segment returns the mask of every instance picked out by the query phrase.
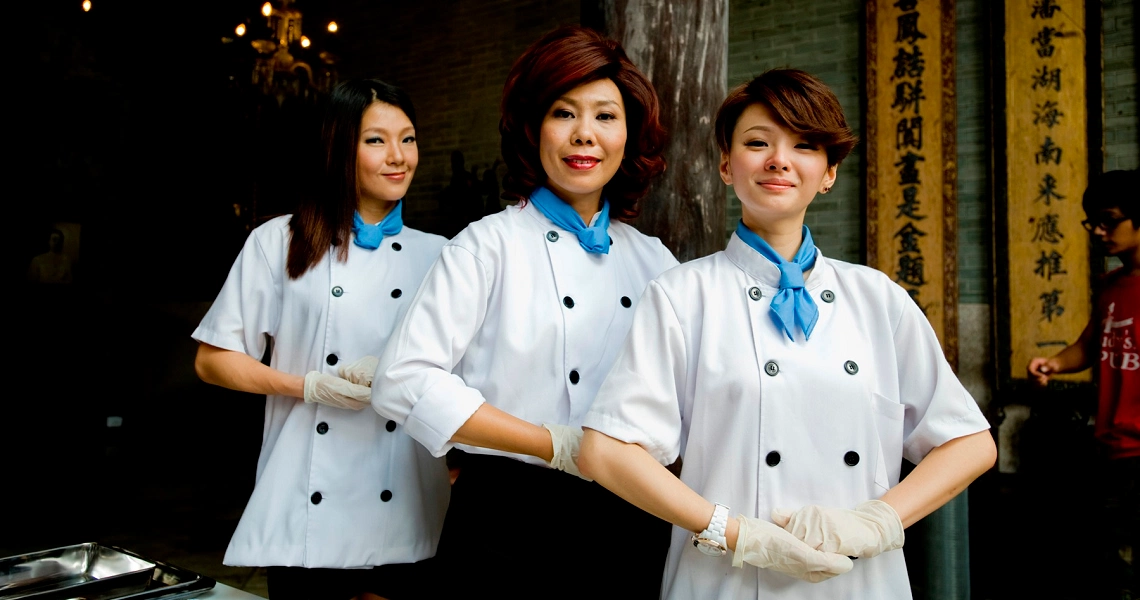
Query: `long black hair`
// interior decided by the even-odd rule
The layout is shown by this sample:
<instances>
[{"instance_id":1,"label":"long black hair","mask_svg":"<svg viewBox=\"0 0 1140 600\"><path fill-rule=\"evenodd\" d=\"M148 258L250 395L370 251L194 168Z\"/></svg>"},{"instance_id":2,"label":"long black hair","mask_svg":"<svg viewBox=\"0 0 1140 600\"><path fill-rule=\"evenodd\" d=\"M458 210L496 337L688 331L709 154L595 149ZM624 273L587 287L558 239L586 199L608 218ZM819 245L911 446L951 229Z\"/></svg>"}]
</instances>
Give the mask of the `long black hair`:
<instances>
[{"instance_id":1,"label":"long black hair","mask_svg":"<svg viewBox=\"0 0 1140 600\"><path fill-rule=\"evenodd\" d=\"M376 79L356 79L342 82L333 89L325 107L321 131L321 161L316 192L305 195L290 222L291 238L287 261L287 270L290 278L296 279L319 262L331 246L338 247L337 260L347 261L348 251L347 243L357 205L357 156L362 118L367 108L377 101L402 109L415 128L416 118L412 101L403 89Z\"/></svg>"}]
</instances>

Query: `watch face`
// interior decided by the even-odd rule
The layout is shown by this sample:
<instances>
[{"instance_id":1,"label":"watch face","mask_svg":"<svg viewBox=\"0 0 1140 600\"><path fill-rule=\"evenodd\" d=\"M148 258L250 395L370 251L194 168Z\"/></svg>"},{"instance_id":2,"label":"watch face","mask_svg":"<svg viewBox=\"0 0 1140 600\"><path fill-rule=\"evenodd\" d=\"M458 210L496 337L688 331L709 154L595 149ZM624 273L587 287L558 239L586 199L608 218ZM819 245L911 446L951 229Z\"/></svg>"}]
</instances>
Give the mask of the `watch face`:
<instances>
[{"instance_id":1,"label":"watch face","mask_svg":"<svg viewBox=\"0 0 1140 600\"><path fill-rule=\"evenodd\" d=\"M725 547L717 541L705 538L701 538L694 536L693 539L694 546L703 553L712 556L723 556L728 551Z\"/></svg>"}]
</instances>

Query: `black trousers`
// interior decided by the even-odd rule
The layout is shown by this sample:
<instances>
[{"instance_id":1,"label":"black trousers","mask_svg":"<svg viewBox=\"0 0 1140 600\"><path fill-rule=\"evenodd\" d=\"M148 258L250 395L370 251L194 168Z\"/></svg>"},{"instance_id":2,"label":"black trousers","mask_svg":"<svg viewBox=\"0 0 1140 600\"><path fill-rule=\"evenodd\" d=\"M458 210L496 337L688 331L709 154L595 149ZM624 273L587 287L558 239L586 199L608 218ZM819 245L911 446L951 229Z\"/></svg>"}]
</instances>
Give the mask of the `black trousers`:
<instances>
[{"instance_id":1,"label":"black trousers","mask_svg":"<svg viewBox=\"0 0 1140 600\"><path fill-rule=\"evenodd\" d=\"M501 457L465 453L458 459L459 475L452 488L451 499L433 569L431 598L492 597L499 599L615 598L657 600L672 526L630 504L599 485L562 472Z\"/></svg>"},{"instance_id":2,"label":"black trousers","mask_svg":"<svg viewBox=\"0 0 1140 600\"><path fill-rule=\"evenodd\" d=\"M421 592L424 581L428 579L427 573L431 568L432 558L417 563L384 565L368 569L343 569L284 567L269 567L267 571L267 586L270 600L347 600L367 592L392 600L416 599L425 597Z\"/></svg>"}]
</instances>

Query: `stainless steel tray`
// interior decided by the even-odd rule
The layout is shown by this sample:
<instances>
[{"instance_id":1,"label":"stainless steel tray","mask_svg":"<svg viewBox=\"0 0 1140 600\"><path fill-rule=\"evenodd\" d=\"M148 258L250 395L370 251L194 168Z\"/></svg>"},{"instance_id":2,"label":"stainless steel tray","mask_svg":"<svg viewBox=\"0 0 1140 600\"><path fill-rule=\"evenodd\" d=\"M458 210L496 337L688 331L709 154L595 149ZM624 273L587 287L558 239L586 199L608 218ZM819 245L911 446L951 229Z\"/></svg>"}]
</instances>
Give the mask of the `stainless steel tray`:
<instances>
[{"instance_id":1,"label":"stainless steel tray","mask_svg":"<svg viewBox=\"0 0 1140 600\"><path fill-rule=\"evenodd\" d=\"M87 600L177 600L194 597L211 590L217 582L213 579L162 561L148 559L128 550L111 546L89 543L0 559L0 600L59 600L79 598ZM93 570L86 567L81 568L75 563L82 555L95 556L97 563L101 557L110 558ZM83 579L97 573L104 574L113 563L123 572L118 575L104 578L97 585ZM132 566L150 565L136 572L128 572Z\"/></svg>"},{"instance_id":2,"label":"stainless steel tray","mask_svg":"<svg viewBox=\"0 0 1140 600\"><path fill-rule=\"evenodd\" d=\"M106 600L144 591L153 577L156 564L115 548L94 543L84 543L0 559L0 600L50 600L82 597L86 600Z\"/></svg>"}]
</instances>

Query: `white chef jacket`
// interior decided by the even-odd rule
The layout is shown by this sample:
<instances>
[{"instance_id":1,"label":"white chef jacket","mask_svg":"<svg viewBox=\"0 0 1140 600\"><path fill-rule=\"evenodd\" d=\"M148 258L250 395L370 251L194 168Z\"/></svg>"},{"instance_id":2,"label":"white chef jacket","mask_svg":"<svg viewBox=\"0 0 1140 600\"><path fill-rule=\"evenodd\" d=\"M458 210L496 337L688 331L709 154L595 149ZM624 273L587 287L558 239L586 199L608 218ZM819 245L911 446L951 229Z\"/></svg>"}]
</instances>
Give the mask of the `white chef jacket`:
<instances>
[{"instance_id":1,"label":"white chef jacket","mask_svg":"<svg viewBox=\"0 0 1140 600\"><path fill-rule=\"evenodd\" d=\"M580 425L632 322L635 306L648 281L678 262L658 238L645 236L628 224L613 220L608 228L612 243L608 254L590 254L580 246L576 235L557 226L528 201L482 219L466 227L445 246L381 358L373 385L372 403L376 411L403 424L410 435L440 457L454 445L449 440L483 402L534 424ZM456 444L467 452L508 456L544 467L542 459Z\"/></svg>"},{"instance_id":2,"label":"white chef jacket","mask_svg":"<svg viewBox=\"0 0 1140 600\"><path fill-rule=\"evenodd\" d=\"M682 480L706 499L729 506L731 513L768 520L773 508L795 509L808 504L847 508L883 494L899 480L902 458L918 463L930 450L952 439L988 429L988 422L948 365L932 327L904 289L877 270L818 256L805 285L819 309L819 319L808 341L797 326L794 342L775 324L768 311L781 277L777 267L733 234L726 250L669 271L648 285L625 346L582 425L623 441L641 445L663 465L683 456ZM902 549L854 561L853 571L820 583L808 583L769 569L731 567L731 556L715 558L702 554L688 541L692 533L674 526L662 589L664 598L910 599L911 595Z\"/></svg>"},{"instance_id":3,"label":"white chef jacket","mask_svg":"<svg viewBox=\"0 0 1140 600\"><path fill-rule=\"evenodd\" d=\"M224 564L232 566L299 566L313 568L345 568L417 561L434 555L451 491L446 462L432 456L393 423L370 410L340 409L287 396L269 395L266 401L262 448L257 467L255 488L225 554ZM336 247L298 279L290 279L285 271L290 235L288 215L271 220L251 232L216 300L192 336L199 341L260 359L272 338L270 367L299 376L315 369L335 376L340 363L379 353L446 239L405 227L396 235L386 236L376 250L363 249L350 242L347 263L335 260Z\"/></svg>"}]
</instances>

